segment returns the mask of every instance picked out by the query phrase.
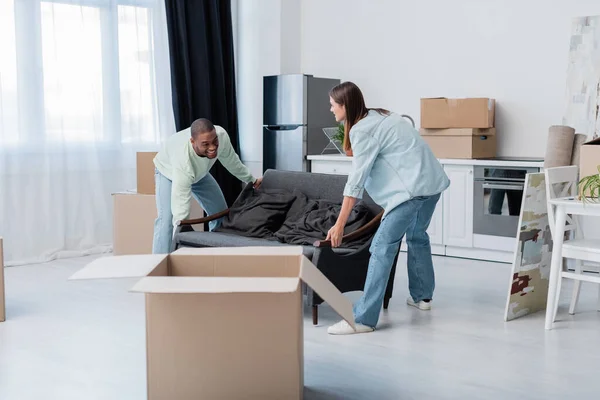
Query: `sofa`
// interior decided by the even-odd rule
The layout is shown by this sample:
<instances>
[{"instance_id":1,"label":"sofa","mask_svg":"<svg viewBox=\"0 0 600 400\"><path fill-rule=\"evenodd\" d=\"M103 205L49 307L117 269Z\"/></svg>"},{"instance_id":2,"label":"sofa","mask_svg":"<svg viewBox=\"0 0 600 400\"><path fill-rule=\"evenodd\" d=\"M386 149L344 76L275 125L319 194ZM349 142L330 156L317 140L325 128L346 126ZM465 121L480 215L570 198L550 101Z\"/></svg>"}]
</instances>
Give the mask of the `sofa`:
<instances>
[{"instance_id":1,"label":"sofa","mask_svg":"<svg viewBox=\"0 0 600 400\"><path fill-rule=\"evenodd\" d=\"M365 193L360 204L368 209L373 217L361 226L344 236L340 247L332 248L330 242L323 237L307 245L302 245L303 253L341 292L362 291L364 287L370 255L369 249L374 235L380 223L384 211ZM299 191L310 199L329 201L341 206L343 191L348 176L276 170L267 170L264 174L260 190ZM230 217L231 208L202 218L178 221L173 234L172 251L180 247L231 247L254 246L285 246L290 244L228 231L194 231L191 226L221 218L225 220ZM303 284L303 292L306 296L307 305L312 307L313 324L318 325L318 306L324 302L309 286ZM397 255L390 274L383 307L387 309L392 296L396 265ZM359 244L350 249L345 243L356 243L357 240Z\"/></svg>"}]
</instances>

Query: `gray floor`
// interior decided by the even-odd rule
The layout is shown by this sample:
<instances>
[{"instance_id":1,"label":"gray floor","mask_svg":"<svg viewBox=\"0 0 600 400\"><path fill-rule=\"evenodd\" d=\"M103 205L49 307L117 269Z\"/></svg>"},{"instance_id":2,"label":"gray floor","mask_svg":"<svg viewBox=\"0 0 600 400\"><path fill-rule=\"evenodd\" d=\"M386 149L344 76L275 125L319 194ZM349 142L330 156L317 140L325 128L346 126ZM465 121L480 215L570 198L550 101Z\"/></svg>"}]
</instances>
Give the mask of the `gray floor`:
<instances>
[{"instance_id":1,"label":"gray floor","mask_svg":"<svg viewBox=\"0 0 600 400\"><path fill-rule=\"evenodd\" d=\"M542 312L505 324L503 318L510 269L509 265L436 257L437 289L433 312L421 312L405 305L406 275L401 267L397 275L395 297L375 333L343 337L331 337L326 334L326 326L339 318L327 307L322 308L320 327L312 327L308 311L305 316L305 399L598 399L600 395L600 314L595 311L597 289L591 285L583 286L578 315L571 317L566 312L570 285L564 284L557 329L546 333ZM80 258L6 269L8 320L0 325L0 400L52 399L145 399L144 303L141 295L126 292L135 280L67 282L66 278L91 258ZM406 265L403 257L399 265Z\"/></svg>"}]
</instances>

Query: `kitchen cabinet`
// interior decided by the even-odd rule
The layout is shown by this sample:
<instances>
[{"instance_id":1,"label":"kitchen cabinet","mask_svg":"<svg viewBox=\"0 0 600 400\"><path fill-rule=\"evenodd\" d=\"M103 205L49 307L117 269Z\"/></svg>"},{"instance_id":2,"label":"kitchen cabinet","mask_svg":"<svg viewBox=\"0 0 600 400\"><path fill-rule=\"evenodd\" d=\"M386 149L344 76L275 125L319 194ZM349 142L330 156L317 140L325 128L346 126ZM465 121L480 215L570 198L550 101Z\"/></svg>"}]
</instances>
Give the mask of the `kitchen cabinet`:
<instances>
[{"instance_id":1,"label":"kitchen cabinet","mask_svg":"<svg viewBox=\"0 0 600 400\"><path fill-rule=\"evenodd\" d=\"M448 246L467 247L473 247L473 241L473 166L465 165L445 165L444 169L451 182L450 186L443 194L444 199L443 204L443 243Z\"/></svg>"},{"instance_id":2,"label":"kitchen cabinet","mask_svg":"<svg viewBox=\"0 0 600 400\"><path fill-rule=\"evenodd\" d=\"M311 164L311 172L316 173L335 174L348 175L351 169L351 158L345 156L329 155L330 156L310 156ZM438 202L428 230L430 241L432 245L443 245L443 213L442 209L443 199L443 195ZM404 240L402 244L402 249L406 251L406 243ZM434 250L434 252L439 253Z\"/></svg>"},{"instance_id":3,"label":"kitchen cabinet","mask_svg":"<svg viewBox=\"0 0 600 400\"><path fill-rule=\"evenodd\" d=\"M444 241L443 232L443 210L444 196L442 195L436 206L434 213L427 232L430 238L430 243L433 245L443 245Z\"/></svg>"},{"instance_id":4,"label":"kitchen cabinet","mask_svg":"<svg viewBox=\"0 0 600 400\"><path fill-rule=\"evenodd\" d=\"M438 203L428 230L431 244L432 254L439 255L509 263L513 261L516 238L474 234L474 182L475 166L529 167L537 171L543 167L543 161L511 159L495 159L483 160L461 159L439 159L451 182L449 187L442 195ZM337 155L312 155L307 157L312 172L336 174L348 174L351 169L351 157ZM401 251L407 251L406 240L401 245Z\"/></svg>"},{"instance_id":5,"label":"kitchen cabinet","mask_svg":"<svg viewBox=\"0 0 600 400\"><path fill-rule=\"evenodd\" d=\"M311 162L311 172L316 173L333 174L346 175L350 173L351 167L351 162L346 161L342 160L321 160L320 162Z\"/></svg>"},{"instance_id":6,"label":"kitchen cabinet","mask_svg":"<svg viewBox=\"0 0 600 400\"><path fill-rule=\"evenodd\" d=\"M427 230L430 240L432 254L437 255L445 255L443 231L443 207L444 197L443 194L437 204L429 226ZM406 240L403 240L401 244L401 251L408 251Z\"/></svg>"}]
</instances>

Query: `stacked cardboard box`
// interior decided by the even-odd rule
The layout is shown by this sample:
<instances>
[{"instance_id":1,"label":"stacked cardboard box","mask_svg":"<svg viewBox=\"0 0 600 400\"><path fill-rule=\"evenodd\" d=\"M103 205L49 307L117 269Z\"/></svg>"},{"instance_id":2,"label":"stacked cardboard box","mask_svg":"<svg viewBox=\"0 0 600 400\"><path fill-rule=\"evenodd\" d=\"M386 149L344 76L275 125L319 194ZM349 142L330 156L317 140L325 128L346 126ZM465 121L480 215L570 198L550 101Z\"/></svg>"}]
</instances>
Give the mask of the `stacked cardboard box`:
<instances>
[{"instance_id":1,"label":"stacked cardboard box","mask_svg":"<svg viewBox=\"0 0 600 400\"><path fill-rule=\"evenodd\" d=\"M5 321L5 302L4 269L3 246L3 239L4 238L0 237L0 322Z\"/></svg>"},{"instance_id":2,"label":"stacked cardboard box","mask_svg":"<svg viewBox=\"0 0 600 400\"><path fill-rule=\"evenodd\" d=\"M600 164L600 138L596 138L583 144L581 148L580 159L580 178L593 175L598 174L598 167Z\"/></svg>"},{"instance_id":3,"label":"stacked cardboard box","mask_svg":"<svg viewBox=\"0 0 600 400\"><path fill-rule=\"evenodd\" d=\"M304 387L304 335L302 282L310 287L353 327L354 321L351 302L303 255L301 246L271 247L181 249L169 255L139 255L115 257L103 257L95 260L72 276L71 280L140 277L131 291L145 294L146 327L147 399L302 399Z\"/></svg>"},{"instance_id":4,"label":"stacked cardboard box","mask_svg":"<svg viewBox=\"0 0 600 400\"><path fill-rule=\"evenodd\" d=\"M137 191L113 193L113 251L114 255L147 254L152 253L152 246L154 227L154 222L157 216L155 192L155 170L153 162L156 152L138 152L136 169L137 175ZM197 201L192 199L190 218L199 218L205 215ZM195 225L194 230L203 230L203 225Z\"/></svg>"},{"instance_id":5,"label":"stacked cardboard box","mask_svg":"<svg viewBox=\"0 0 600 400\"><path fill-rule=\"evenodd\" d=\"M488 98L471 98L459 99L437 98L422 98L421 103L421 128L420 132L424 140L428 143L437 158L487 158L496 156L495 107L495 100Z\"/></svg>"}]
</instances>

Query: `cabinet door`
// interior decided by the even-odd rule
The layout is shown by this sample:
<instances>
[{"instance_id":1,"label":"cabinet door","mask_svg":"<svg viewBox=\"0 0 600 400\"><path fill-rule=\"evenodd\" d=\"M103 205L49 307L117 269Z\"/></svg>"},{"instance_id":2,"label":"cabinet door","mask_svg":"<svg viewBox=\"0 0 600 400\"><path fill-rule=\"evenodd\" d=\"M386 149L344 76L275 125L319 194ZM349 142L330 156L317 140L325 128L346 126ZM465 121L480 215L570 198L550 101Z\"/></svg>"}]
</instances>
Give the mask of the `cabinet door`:
<instances>
[{"instance_id":1,"label":"cabinet door","mask_svg":"<svg viewBox=\"0 0 600 400\"><path fill-rule=\"evenodd\" d=\"M443 226L443 200L444 196L441 196L437 204L429 226L427 230L430 239L430 243L432 246L432 254L439 254L443 255L443 252L436 252L435 245L440 246L444 245ZM407 251L408 247L406 241L406 237L404 237L401 246L401 251Z\"/></svg>"},{"instance_id":2,"label":"cabinet door","mask_svg":"<svg viewBox=\"0 0 600 400\"><path fill-rule=\"evenodd\" d=\"M427 232L430 238L430 243L433 245L440 245L444 244L443 229L443 196L441 196L437 204L429 226Z\"/></svg>"},{"instance_id":3,"label":"cabinet door","mask_svg":"<svg viewBox=\"0 0 600 400\"><path fill-rule=\"evenodd\" d=\"M469 247L473 247L473 166L453 165L446 165L444 168L451 182L450 187L444 192L443 209L443 233L444 243L446 246Z\"/></svg>"},{"instance_id":4,"label":"cabinet door","mask_svg":"<svg viewBox=\"0 0 600 400\"><path fill-rule=\"evenodd\" d=\"M350 173L352 165L351 161L341 160L343 161L339 161L311 160L311 172L315 173L319 173L341 175L347 175Z\"/></svg>"}]
</instances>

